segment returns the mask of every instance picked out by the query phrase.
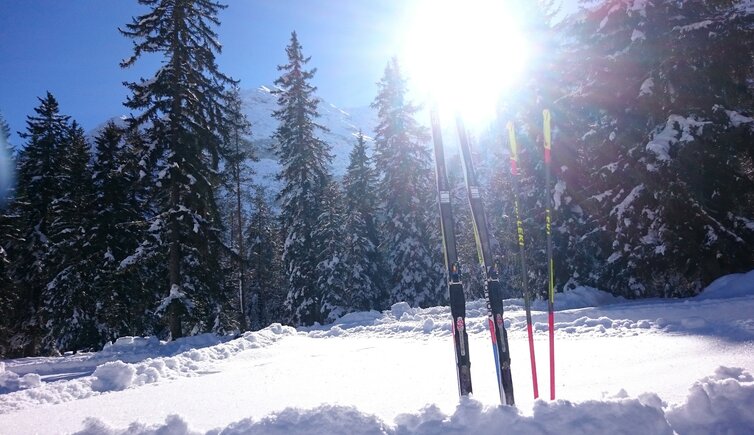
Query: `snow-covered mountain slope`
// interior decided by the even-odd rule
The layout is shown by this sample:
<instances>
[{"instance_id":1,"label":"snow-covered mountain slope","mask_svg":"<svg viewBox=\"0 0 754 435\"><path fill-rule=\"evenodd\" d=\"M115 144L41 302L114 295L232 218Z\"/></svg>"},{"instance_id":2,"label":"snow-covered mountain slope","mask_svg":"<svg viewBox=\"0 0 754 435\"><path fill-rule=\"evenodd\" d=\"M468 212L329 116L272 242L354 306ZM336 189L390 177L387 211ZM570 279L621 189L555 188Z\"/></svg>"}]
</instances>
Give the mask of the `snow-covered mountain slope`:
<instances>
[{"instance_id":1,"label":"snow-covered mountain slope","mask_svg":"<svg viewBox=\"0 0 754 435\"><path fill-rule=\"evenodd\" d=\"M349 314L332 326L297 329L276 325L235 338L204 335L165 343L152 338L125 337L99 352L60 357L7 360L0 364L0 434L61 433L110 434L182 433L442 434L446 433L605 434L745 434L754 430L754 273L722 277L694 299L625 301L594 289L582 288L556 296L556 325L557 401L533 400L524 314L521 300L506 300L517 408L500 406L482 300L467 304L474 397L458 401L447 307L418 309L397 303L390 311ZM549 396L547 327L544 303L535 303L534 314L540 388L543 397Z\"/></svg>"},{"instance_id":2,"label":"snow-covered mountain slope","mask_svg":"<svg viewBox=\"0 0 754 435\"><path fill-rule=\"evenodd\" d=\"M260 161L253 164L253 168L257 174L257 182L270 187L275 191L279 190L281 186L273 179L279 171L277 160L271 148L273 142L271 138L278 125L278 121L271 114L278 109L276 96L271 93L271 87L261 86L256 89L242 91L242 97L243 109L252 126L252 139L259 149ZM369 106L345 110L323 100L319 106L320 118L316 121L329 130L320 134L320 138L332 146L333 162L332 168L335 175L339 177L345 173L348 165L350 152L355 143L357 132L362 131L365 136L370 138L377 123L375 113Z\"/></svg>"}]
</instances>

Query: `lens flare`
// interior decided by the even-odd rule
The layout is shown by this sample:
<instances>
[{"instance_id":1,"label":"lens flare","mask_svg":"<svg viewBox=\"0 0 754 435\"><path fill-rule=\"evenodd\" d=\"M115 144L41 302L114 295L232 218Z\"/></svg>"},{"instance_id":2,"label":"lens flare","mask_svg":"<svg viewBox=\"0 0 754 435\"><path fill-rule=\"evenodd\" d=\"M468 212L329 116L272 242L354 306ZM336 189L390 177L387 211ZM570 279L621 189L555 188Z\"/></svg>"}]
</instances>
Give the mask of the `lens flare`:
<instances>
[{"instance_id":1,"label":"lens flare","mask_svg":"<svg viewBox=\"0 0 754 435\"><path fill-rule=\"evenodd\" d=\"M529 50L525 36L516 23L515 12L507 1L497 0L427 0L419 3L413 22L409 25L405 41L405 52L401 57L413 86L419 95L437 102L442 110L450 110L462 115L469 125L493 121L499 98L514 86L522 74L527 62Z\"/></svg>"},{"instance_id":2,"label":"lens flare","mask_svg":"<svg viewBox=\"0 0 754 435\"><path fill-rule=\"evenodd\" d=\"M0 133L0 209L4 207L8 200L13 182L13 166L6 139L2 133Z\"/></svg>"}]
</instances>

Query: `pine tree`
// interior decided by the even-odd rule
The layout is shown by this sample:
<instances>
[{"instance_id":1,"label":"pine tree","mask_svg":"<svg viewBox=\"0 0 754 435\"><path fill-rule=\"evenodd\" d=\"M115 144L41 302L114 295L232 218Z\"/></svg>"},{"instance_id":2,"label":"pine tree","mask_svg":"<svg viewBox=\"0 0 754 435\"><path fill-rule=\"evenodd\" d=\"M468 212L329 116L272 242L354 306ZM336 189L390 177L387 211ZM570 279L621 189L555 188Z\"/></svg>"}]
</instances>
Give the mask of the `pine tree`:
<instances>
[{"instance_id":1,"label":"pine tree","mask_svg":"<svg viewBox=\"0 0 754 435\"><path fill-rule=\"evenodd\" d=\"M447 298L441 282L443 272L440 256L439 229L432 185L430 168L431 156L426 144L428 138L425 129L419 126L414 118L417 108L406 101L407 87L395 58L388 63L380 83L378 94L372 105L378 112L379 123L377 127L375 141L376 163L381 172L378 190L384 215L382 226L384 252L389 272L389 290L392 303L405 301L412 305L427 306L440 304Z\"/></svg>"},{"instance_id":2,"label":"pine tree","mask_svg":"<svg viewBox=\"0 0 754 435\"><path fill-rule=\"evenodd\" d=\"M361 311L387 308L388 295L386 294L383 276L382 258L378 249L380 243L377 224L376 172L367 153L367 147L364 135L360 132L357 137L357 142L350 154L350 162L343 180L345 209L345 219L344 228L346 243L343 261L348 270L344 285L350 294L348 306Z\"/></svg>"},{"instance_id":3,"label":"pine tree","mask_svg":"<svg viewBox=\"0 0 754 435\"><path fill-rule=\"evenodd\" d=\"M222 295L219 259L224 248L221 241L219 216L214 191L218 183L217 170L222 139L220 133L227 130L228 112L223 85L234 82L218 70L215 55L222 50L213 27L220 24L216 14L226 7L211 0L139 0L140 4L151 7L151 11L134 19L121 33L134 41L134 55L120 63L122 67L130 67L145 53L161 53L164 57L163 65L151 79L126 84L132 94L124 104L129 108L142 111L132 121L131 128L145 127L157 175L157 213L150 219L151 241L142 249L163 252L167 257L167 288L163 289L155 308L157 313L166 320L172 339L180 337L186 332L219 331L229 328L218 318L218 311L227 295Z\"/></svg>"},{"instance_id":4,"label":"pine tree","mask_svg":"<svg viewBox=\"0 0 754 435\"><path fill-rule=\"evenodd\" d=\"M51 250L50 229L53 219L52 209L54 203L62 194L58 185L59 168L57 158L70 130L69 117L60 114L57 100L48 92L35 109L36 114L27 117L27 131L20 136L28 141L18 157L18 185L17 196L12 206L12 212L18 215L18 225L21 230L20 239L11 243L8 250L13 260L11 271L18 293L18 305L15 310L16 332L11 340L11 350L14 354L37 355L42 351L42 340L46 320L43 316L43 293L56 272Z\"/></svg>"},{"instance_id":5,"label":"pine tree","mask_svg":"<svg viewBox=\"0 0 754 435\"><path fill-rule=\"evenodd\" d=\"M315 122L319 115L317 108L319 101L315 94L316 88L309 83L316 71L304 69L311 58L302 56L302 48L294 31L290 43L286 48L288 63L277 68L284 73L274 82L279 88L274 92L278 99L279 109L272 114L280 123L273 137L278 142L277 155L282 169L277 178L285 184L278 197L281 204L281 216L285 239L283 258L288 282L288 293L286 304L292 323L308 325L326 320L322 315L322 296L319 290L317 268L320 253L325 242L316 237L318 222L331 177L329 172L331 160L330 146L317 137L317 133L327 130Z\"/></svg>"}]
</instances>

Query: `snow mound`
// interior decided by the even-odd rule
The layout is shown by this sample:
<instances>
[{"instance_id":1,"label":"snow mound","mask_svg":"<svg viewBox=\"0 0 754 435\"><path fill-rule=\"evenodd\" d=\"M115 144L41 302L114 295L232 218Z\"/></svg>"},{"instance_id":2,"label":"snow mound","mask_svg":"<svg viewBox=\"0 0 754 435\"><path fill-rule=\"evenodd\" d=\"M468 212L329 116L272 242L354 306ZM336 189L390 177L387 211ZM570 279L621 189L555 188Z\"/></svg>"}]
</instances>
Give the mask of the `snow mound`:
<instances>
[{"instance_id":1,"label":"snow mound","mask_svg":"<svg viewBox=\"0 0 754 435\"><path fill-rule=\"evenodd\" d=\"M132 365L124 363L120 361L109 362L97 367L93 374L94 379L91 386L92 390L100 392L111 391L118 391L126 389L132 385L136 375L136 370Z\"/></svg>"},{"instance_id":2,"label":"snow mound","mask_svg":"<svg viewBox=\"0 0 754 435\"><path fill-rule=\"evenodd\" d=\"M555 294L554 306L557 311L591 307L595 307L626 302L625 298L611 294L595 288L583 286L579 286L571 290L561 293ZM543 311L547 310L547 301L535 301L534 306Z\"/></svg>"},{"instance_id":3,"label":"snow mound","mask_svg":"<svg viewBox=\"0 0 754 435\"><path fill-rule=\"evenodd\" d=\"M112 352L117 348L141 349L152 347L153 355L158 355L168 347L173 351L189 345L189 350L170 356L158 356L147 358L137 363L129 363L118 360L106 362L97 366L91 376L86 376L67 382L41 382L38 374L28 374L20 378L15 372L5 371L4 364L0 370L0 393L11 393L0 396L0 414L22 409L39 404L56 404L90 397L94 395L111 392L182 377L195 377L214 372L213 364L247 350L268 347L282 338L296 334L296 330L291 327L274 324L262 330L253 332L247 332L237 339L203 348L191 348L190 344L195 344L221 340L209 334L195 337L173 345L146 338L125 338L117 341L104 352ZM56 364L48 361L47 366Z\"/></svg>"},{"instance_id":4,"label":"snow mound","mask_svg":"<svg viewBox=\"0 0 754 435\"><path fill-rule=\"evenodd\" d=\"M370 336L398 336L404 334L411 334L415 337L444 336L451 334L449 307L433 307L423 308L411 307L407 302L398 302L382 314L376 311L352 313L348 314L331 325L319 325L311 327L301 327L297 329L313 338L324 337L342 337L355 336L368 330ZM563 293L557 293L555 297L555 310L562 311L624 303L626 299L591 287L580 286ZM556 327L570 333L580 333L591 332L604 333L609 330L612 335L622 329L649 329L656 323L648 319L628 320L592 319L581 316L576 319L558 322ZM488 334L487 311L487 302L483 299L469 301L466 305L467 321L466 326L469 334ZM522 298L514 298L503 301L506 311L505 326L511 334L526 330L526 323L514 314L524 312L524 302ZM543 300L532 301L532 311L547 312L547 301ZM549 325L545 322L535 322L535 331L547 331Z\"/></svg>"},{"instance_id":5,"label":"snow mound","mask_svg":"<svg viewBox=\"0 0 754 435\"><path fill-rule=\"evenodd\" d=\"M692 386L685 403L669 407L655 393L645 393L636 398L630 398L624 390L615 397L576 403L564 400L549 402L540 400L534 403L532 415L525 415L516 407L496 406L485 406L473 399L462 399L451 415L445 415L436 405L431 405L416 413L398 415L392 425L385 423L377 417L351 407L324 405L308 410L289 408L258 420L249 418L206 432L207 435L254 434L282 435L291 433L302 434L394 434L398 435L419 434L423 435L453 433L494 434L502 432L521 434L645 434L649 435L698 434L748 434L754 425L754 414L749 411L754 399L754 379L751 374L740 368L719 367L714 375L702 379ZM86 419L83 429L77 435L197 434L180 415L170 415L163 424L149 426L136 422L123 430L113 428L95 418Z\"/></svg>"},{"instance_id":6,"label":"snow mound","mask_svg":"<svg viewBox=\"0 0 754 435\"><path fill-rule=\"evenodd\" d=\"M390 311L393 316L397 319L401 319L406 314L410 315L415 314L417 310L411 308L411 306L406 302L399 302L392 305Z\"/></svg>"},{"instance_id":7,"label":"snow mound","mask_svg":"<svg viewBox=\"0 0 754 435\"><path fill-rule=\"evenodd\" d=\"M7 369L19 375L32 373L47 377L53 377L74 372L81 376L89 375L99 366L108 362L119 361L130 363L137 363L149 358L174 356L198 348L204 348L221 344L232 340L233 336L220 336L208 333L189 337L185 337L168 342L162 341L155 337L138 337L128 336L119 338L114 342L106 344L100 352L81 352L61 358L53 358L35 357L10 360Z\"/></svg>"},{"instance_id":8,"label":"snow mound","mask_svg":"<svg viewBox=\"0 0 754 435\"><path fill-rule=\"evenodd\" d=\"M703 292L694 298L698 300L725 299L749 296L754 295L754 270L747 273L733 274L722 276L714 281L702 291Z\"/></svg>"},{"instance_id":9,"label":"snow mound","mask_svg":"<svg viewBox=\"0 0 754 435\"><path fill-rule=\"evenodd\" d=\"M751 409L754 404L754 376L740 368L719 367L714 374L697 382L691 387L689 395L685 404L673 408L667 412L668 421L672 424L677 433L690 435L735 434L751 433L754 426L754 414Z\"/></svg>"},{"instance_id":10,"label":"snow mound","mask_svg":"<svg viewBox=\"0 0 754 435\"><path fill-rule=\"evenodd\" d=\"M0 394L4 394L20 390L37 387L42 384L41 377L37 374L28 374L20 376L14 372L5 370L5 363L0 362Z\"/></svg>"}]
</instances>

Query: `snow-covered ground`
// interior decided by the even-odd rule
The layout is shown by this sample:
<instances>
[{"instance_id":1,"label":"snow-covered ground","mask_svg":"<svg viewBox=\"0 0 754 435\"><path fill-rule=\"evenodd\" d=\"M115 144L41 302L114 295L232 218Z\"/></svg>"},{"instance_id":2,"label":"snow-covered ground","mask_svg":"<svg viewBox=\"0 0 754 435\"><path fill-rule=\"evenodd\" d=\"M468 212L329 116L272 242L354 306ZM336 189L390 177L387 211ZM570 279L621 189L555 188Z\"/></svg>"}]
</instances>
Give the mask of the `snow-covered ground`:
<instances>
[{"instance_id":1,"label":"snow-covered ground","mask_svg":"<svg viewBox=\"0 0 754 435\"><path fill-rule=\"evenodd\" d=\"M522 300L506 300L517 408L500 406L482 300L467 304L474 397L458 401L447 307L415 309L399 303L386 313L353 313L332 326L297 329L276 325L232 339L205 335L164 343L152 338L123 338L99 352L60 357L7 360L0 363L0 434L65 433L106 434L260 433L374 434L497 433L556 434L571 433L620 434L754 434L754 272L720 278L695 299L626 301L586 287L556 297L557 401L533 400ZM541 396L549 397L547 328L545 306L538 302L533 309Z\"/></svg>"}]
</instances>

